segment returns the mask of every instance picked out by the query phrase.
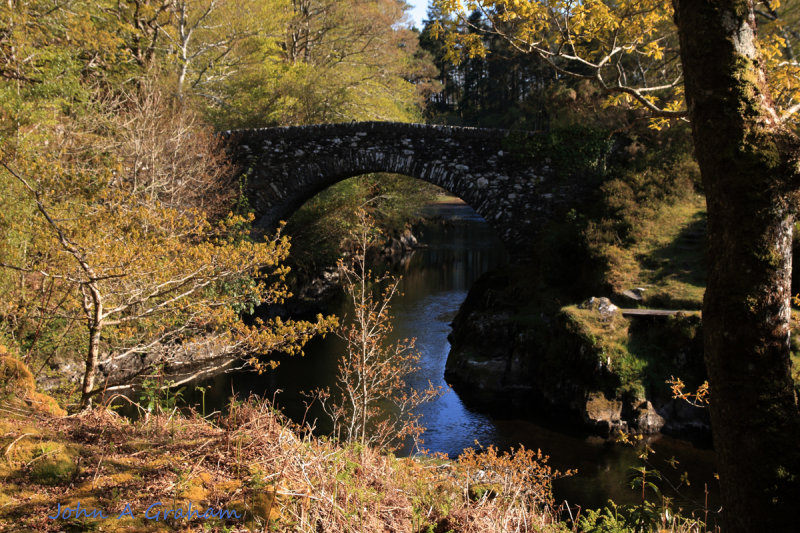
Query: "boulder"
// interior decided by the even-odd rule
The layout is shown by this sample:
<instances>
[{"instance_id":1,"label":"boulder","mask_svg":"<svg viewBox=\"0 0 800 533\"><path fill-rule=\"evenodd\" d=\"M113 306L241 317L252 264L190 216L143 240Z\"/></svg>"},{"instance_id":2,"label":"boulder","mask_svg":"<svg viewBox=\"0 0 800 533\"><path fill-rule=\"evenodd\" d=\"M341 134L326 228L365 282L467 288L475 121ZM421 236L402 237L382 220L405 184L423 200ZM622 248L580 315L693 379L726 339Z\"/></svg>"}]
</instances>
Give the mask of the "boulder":
<instances>
[{"instance_id":1,"label":"boulder","mask_svg":"<svg viewBox=\"0 0 800 533\"><path fill-rule=\"evenodd\" d=\"M639 303L643 302L643 296L644 288L635 288L622 291L620 295L632 301Z\"/></svg>"},{"instance_id":2,"label":"boulder","mask_svg":"<svg viewBox=\"0 0 800 533\"><path fill-rule=\"evenodd\" d=\"M665 420L662 416L658 414L650 401L645 401L639 405L635 412L635 420L636 428L639 433L646 434L658 433L665 426Z\"/></svg>"},{"instance_id":3,"label":"boulder","mask_svg":"<svg viewBox=\"0 0 800 533\"><path fill-rule=\"evenodd\" d=\"M382 254L386 257L393 258L394 260L398 260L405 255L411 254L419 245L418 239L414 235L410 229L405 229L402 233L392 236L385 244L382 250Z\"/></svg>"},{"instance_id":4,"label":"boulder","mask_svg":"<svg viewBox=\"0 0 800 533\"><path fill-rule=\"evenodd\" d=\"M595 391L588 394L583 414L584 421L591 427L604 436L609 436L618 432L627 432L627 422L622 420L623 402L619 400L606 398L602 392Z\"/></svg>"},{"instance_id":5,"label":"boulder","mask_svg":"<svg viewBox=\"0 0 800 533\"><path fill-rule=\"evenodd\" d=\"M409 229L406 229L400 237L399 239L401 243L405 250L412 250L418 246L418 240Z\"/></svg>"},{"instance_id":6,"label":"boulder","mask_svg":"<svg viewBox=\"0 0 800 533\"><path fill-rule=\"evenodd\" d=\"M619 308L615 305L606 297L592 297L578 307L594 311L595 311L599 314L601 318L606 319L612 318L615 314L619 312Z\"/></svg>"}]
</instances>

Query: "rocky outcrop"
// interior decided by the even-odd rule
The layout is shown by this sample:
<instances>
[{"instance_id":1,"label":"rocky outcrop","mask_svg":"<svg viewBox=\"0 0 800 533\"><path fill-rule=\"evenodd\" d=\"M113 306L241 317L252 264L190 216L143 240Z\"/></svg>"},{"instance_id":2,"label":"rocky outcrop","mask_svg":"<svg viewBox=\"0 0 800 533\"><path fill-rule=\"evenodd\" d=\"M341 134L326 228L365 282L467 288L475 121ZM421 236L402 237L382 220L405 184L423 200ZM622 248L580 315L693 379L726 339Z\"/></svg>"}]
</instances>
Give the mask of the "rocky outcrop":
<instances>
[{"instance_id":1,"label":"rocky outcrop","mask_svg":"<svg viewBox=\"0 0 800 533\"><path fill-rule=\"evenodd\" d=\"M659 414L650 401L644 401L639 406L634 413L636 428L639 433L650 434L660 432L666 422L663 416Z\"/></svg>"},{"instance_id":2,"label":"rocky outcrop","mask_svg":"<svg viewBox=\"0 0 800 533\"><path fill-rule=\"evenodd\" d=\"M104 390L126 392L141 384L142 380L156 373L177 385L221 372L238 361L241 354L231 352L226 344L214 338L208 338L180 344L158 344L151 346L145 353L133 352L125 354L108 354L99 361L96 382L104 384ZM51 371L37 379L38 384L45 392L63 385L65 378L69 382L80 382L85 366L79 361L56 360L51 363Z\"/></svg>"},{"instance_id":3,"label":"rocky outcrop","mask_svg":"<svg viewBox=\"0 0 800 533\"><path fill-rule=\"evenodd\" d=\"M615 398L608 399L601 391L589 392L581 413L583 421L592 429L599 434L608 435L619 433L628 433L651 434L660 432L665 424L665 419L658 412L650 401L643 401L629 415L627 411L631 408L631 402Z\"/></svg>"},{"instance_id":4,"label":"rocky outcrop","mask_svg":"<svg viewBox=\"0 0 800 533\"><path fill-rule=\"evenodd\" d=\"M619 372L619 366L599 341L597 331L590 331L571 314L557 309L531 308L521 309L513 296L517 291L506 273L486 274L474 285L453 323L453 331L450 336L451 348L446 367L446 379L466 402L489 409L515 410L523 414L551 413L562 419L566 417L594 432L606 436L619 432L649 434L661 432L687 437L707 437L710 430L707 411L680 400L672 400L667 386L654 378L639 388L630 387ZM655 327L671 327L662 334L670 343L661 343L656 335L653 342L664 346L653 348L659 357L669 358L661 368L654 364L654 372L695 373L698 363L702 368L702 354L696 347L696 324L683 325L679 316L674 325L647 324L630 330L640 345L645 331L651 336ZM600 323L624 320L616 306L606 298L593 298L580 306ZM694 333L682 336L680 328L685 326Z\"/></svg>"},{"instance_id":5,"label":"rocky outcrop","mask_svg":"<svg viewBox=\"0 0 800 533\"><path fill-rule=\"evenodd\" d=\"M394 262L404 263L407 259L419 246L418 240L411 230L407 228L388 239L381 251L382 256Z\"/></svg>"},{"instance_id":6,"label":"rocky outcrop","mask_svg":"<svg viewBox=\"0 0 800 533\"><path fill-rule=\"evenodd\" d=\"M592 297L578 307L595 312L599 316L600 320L607 321L611 320L619 313L619 308L615 305L606 297Z\"/></svg>"},{"instance_id":7,"label":"rocky outcrop","mask_svg":"<svg viewBox=\"0 0 800 533\"><path fill-rule=\"evenodd\" d=\"M596 391L588 394L584 408L581 414L583 419L586 424L598 433L605 435L609 435L617 432L626 432L629 430L627 421L623 419L622 415L624 406L622 401L615 399L609 399L601 392Z\"/></svg>"}]
</instances>

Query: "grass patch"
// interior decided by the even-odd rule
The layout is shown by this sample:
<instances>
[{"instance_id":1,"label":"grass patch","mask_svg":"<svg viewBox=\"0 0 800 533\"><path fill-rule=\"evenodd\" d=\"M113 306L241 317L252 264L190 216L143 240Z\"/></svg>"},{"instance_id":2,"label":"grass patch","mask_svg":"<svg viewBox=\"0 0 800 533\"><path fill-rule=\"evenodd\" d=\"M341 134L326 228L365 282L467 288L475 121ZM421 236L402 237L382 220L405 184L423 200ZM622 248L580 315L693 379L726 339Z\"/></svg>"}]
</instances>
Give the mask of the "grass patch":
<instances>
[{"instance_id":1,"label":"grass patch","mask_svg":"<svg viewBox=\"0 0 800 533\"><path fill-rule=\"evenodd\" d=\"M577 328L570 328L585 339L585 344L595 358L598 368L604 368L618 377L619 383L614 392L618 397L627 394L637 398L645 398L644 378L648 364L646 359L642 358L631 352L629 342L631 321L624 317L618 312L606 318L601 317L599 313L593 310L580 308L576 306L567 306L561 310Z\"/></svg>"},{"instance_id":2,"label":"grass patch","mask_svg":"<svg viewBox=\"0 0 800 533\"><path fill-rule=\"evenodd\" d=\"M582 337L599 367L604 367L618 377L619 382L614 391L617 397L631 396L642 400L653 395L667 398L671 395L665 380L677 374L694 388L706 379L703 360L702 332L700 318L697 314L680 314L668 317L661 317L652 321L637 319L627 319L618 312L605 320L595 311L574 306L567 306L561 310L574 326L569 329Z\"/></svg>"},{"instance_id":3,"label":"grass patch","mask_svg":"<svg viewBox=\"0 0 800 533\"><path fill-rule=\"evenodd\" d=\"M50 417L30 410L25 414L0 418L0 468L0 531L207 531L380 532L384 531L476 533L485 531L530 532L565 532L574 530L553 502L551 482L563 475L551 468L543 454L522 448L503 453L492 447L466 451L455 460L439 454L400 458L369 447L314 437L309 429L292 424L267 401L232 402L227 414L210 421L194 413L144 416L135 423L101 407L69 417ZM626 321L597 322L582 309L568 309L576 322L580 321L588 335L623 339ZM104 514L49 520L59 506L74 509L79 505L89 513L96 510ZM212 508L239 514L190 519L177 513L190 507L199 512ZM146 508L155 505L160 517L159 522L145 517Z\"/></svg>"},{"instance_id":4,"label":"grass patch","mask_svg":"<svg viewBox=\"0 0 800 533\"><path fill-rule=\"evenodd\" d=\"M620 293L625 290L640 287L644 288L642 307L696 310L701 308L705 285L706 268L705 261L705 241L706 213L704 197L694 194L689 194L658 210L653 218L641 220L631 228L629 242L624 245L611 245L604 248L602 252L608 265L607 279L614 291Z\"/></svg>"},{"instance_id":5,"label":"grass patch","mask_svg":"<svg viewBox=\"0 0 800 533\"><path fill-rule=\"evenodd\" d=\"M0 345L0 401L10 407L18 409L31 409L44 413L56 416L62 416L67 414L52 397L37 392L34 378L28 367L18 358L8 352L4 346Z\"/></svg>"},{"instance_id":6,"label":"grass patch","mask_svg":"<svg viewBox=\"0 0 800 533\"><path fill-rule=\"evenodd\" d=\"M69 482L75 477L79 470L76 461L77 453L72 449L59 442L45 441L38 445L29 464L33 466L30 471L30 479L37 483L44 485L58 485Z\"/></svg>"}]
</instances>

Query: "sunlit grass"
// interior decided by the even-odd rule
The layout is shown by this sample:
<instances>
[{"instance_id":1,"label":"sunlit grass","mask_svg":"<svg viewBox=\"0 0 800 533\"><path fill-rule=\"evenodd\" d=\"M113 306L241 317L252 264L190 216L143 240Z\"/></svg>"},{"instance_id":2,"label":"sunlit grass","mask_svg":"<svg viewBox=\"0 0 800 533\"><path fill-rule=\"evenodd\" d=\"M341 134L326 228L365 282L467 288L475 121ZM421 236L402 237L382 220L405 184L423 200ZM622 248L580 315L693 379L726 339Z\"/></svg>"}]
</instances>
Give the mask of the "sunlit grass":
<instances>
[{"instance_id":1,"label":"sunlit grass","mask_svg":"<svg viewBox=\"0 0 800 533\"><path fill-rule=\"evenodd\" d=\"M632 229L631 244L625 247L612 247L607 254L611 268L610 280L615 289L622 290L640 287L644 288L642 306L655 308L696 309L701 308L705 285L706 268L705 263L705 201L702 196L693 194L678 200L673 204L663 206L653 218L645 220Z\"/></svg>"}]
</instances>

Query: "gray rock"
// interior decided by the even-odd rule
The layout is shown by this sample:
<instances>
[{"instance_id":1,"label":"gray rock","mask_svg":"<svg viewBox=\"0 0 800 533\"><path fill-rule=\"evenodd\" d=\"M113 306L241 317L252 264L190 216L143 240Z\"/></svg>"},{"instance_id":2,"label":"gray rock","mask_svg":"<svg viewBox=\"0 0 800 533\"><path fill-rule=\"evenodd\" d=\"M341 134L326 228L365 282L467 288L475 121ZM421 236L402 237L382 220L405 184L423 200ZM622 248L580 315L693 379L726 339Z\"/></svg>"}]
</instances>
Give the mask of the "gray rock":
<instances>
[{"instance_id":1,"label":"gray rock","mask_svg":"<svg viewBox=\"0 0 800 533\"><path fill-rule=\"evenodd\" d=\"M643 298L642 292L645 289L639 288L631 289L622 291L621 294L624 297L635 302L642 302Z\"/></svg>"},{"instance_id":2,"label":"gray rock","mask_svg":"<svg viewBox=\"0 0 800 533\"><path fill-rule=\"evenodd\" d=\"M414 248L418 246L418 241L417 239L410 230L406 229L399 239L402 244L405 248L409 250Z\"/></svg>"},{"instance_id":3,"label":"gray rock","mask_svg":"<svg viewBox=\"0 0 800 533\"><path fill-rule=\"evenodd\" d=\"M658 414L650 401L645 401L640 404L636 411L635 415L636 417L635 422L638 432L646 434L658 433L664 426L666 421L662 416Z\"/></svg>"},{"instance_id":4,"label":"gray rock","mask_svg":"<svg viewBox=\"0 0 800 533\"><path fill-rule=\"evenodd\" d=\"M596 311L602 318L607 319L612 317L619 312L619 308L615 305L606 297L592 297L578 307L594 311Z\"/></svg>"}]
</instances>

